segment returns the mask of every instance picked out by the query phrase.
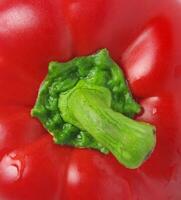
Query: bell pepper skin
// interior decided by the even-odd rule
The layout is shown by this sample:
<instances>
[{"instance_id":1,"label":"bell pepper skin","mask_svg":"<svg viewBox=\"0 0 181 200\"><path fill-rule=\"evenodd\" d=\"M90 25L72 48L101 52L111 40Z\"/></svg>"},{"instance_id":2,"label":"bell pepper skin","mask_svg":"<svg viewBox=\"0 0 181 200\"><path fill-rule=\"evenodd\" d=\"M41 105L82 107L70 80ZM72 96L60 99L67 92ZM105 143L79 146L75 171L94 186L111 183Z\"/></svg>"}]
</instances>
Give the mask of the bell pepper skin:
<instances>
[{"instance_id":1,"label":"bell pepper skin","mask_svg":"<svg viewBox=\"0 0 181 200\"><path fill-rule=\"evenodd\" d=\"M0 117L1 129L0 150L0 158L2 158L3 154L16 148L22 145L29 144L33 142L46 133L38 122L32 119L29 114L30 110L30 109L26 107L10 106L2 107L1 105L0 110ZM16 138L13 137L16 135Z\"/></svg>"},{"instance_id":2,"label":"bell pepper skin","mask_svg":"<svg viewBox=\"0 0 181 200\"><path fill-rule=\"evenodd\" d=\"M0 125L0 199L11 200L77 200L93 199L98 200L139 200L150 200L154 199L165 200L181 200L181 108L180 104L181 98L181 41L180 37L181 31L181 5L179 0L152 1L134 0L127 1L123 0L75 0L34 1L30 0L8 0L0 2ZM49 61L65 61L77 56L90 54L101 48L107 48L113 57L124 69L128 82L136 100L141 104L143 111L136 119L143 120L155 125L157 130L157 146L149 160L136 170L130 170L119 164L111 154L105 155L93 150L64 147L54 144L51 137L45 131L38 121L30 117L29 113L34 104L39 86L47 71Z\"/></svg>"}]
</instances>

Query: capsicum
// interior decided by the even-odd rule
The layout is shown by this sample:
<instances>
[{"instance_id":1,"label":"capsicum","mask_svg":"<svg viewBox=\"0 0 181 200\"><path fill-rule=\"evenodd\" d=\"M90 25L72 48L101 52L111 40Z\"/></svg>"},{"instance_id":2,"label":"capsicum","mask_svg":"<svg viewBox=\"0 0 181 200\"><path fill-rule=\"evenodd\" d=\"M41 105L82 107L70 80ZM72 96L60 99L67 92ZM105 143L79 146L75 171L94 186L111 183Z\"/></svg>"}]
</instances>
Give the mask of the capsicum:
<instances>
[{"instance_id":1,"label":"capsicum","mask_svg":"<svg viewBox=\"0 0 181 200\"><path fill-rule=\"evenodd\" d=\"M175 0L154 1L96 0L67 0L44 1L22 0L7 0L0 3L0 109L0 199L11 200L77 200L93 199L98 200L150 200L154 199L167 200L180 200L181 174L181 108L180 104L181 96L180 88L181 82L181 21L180 2Z\"/></svg>"}]
</instances>

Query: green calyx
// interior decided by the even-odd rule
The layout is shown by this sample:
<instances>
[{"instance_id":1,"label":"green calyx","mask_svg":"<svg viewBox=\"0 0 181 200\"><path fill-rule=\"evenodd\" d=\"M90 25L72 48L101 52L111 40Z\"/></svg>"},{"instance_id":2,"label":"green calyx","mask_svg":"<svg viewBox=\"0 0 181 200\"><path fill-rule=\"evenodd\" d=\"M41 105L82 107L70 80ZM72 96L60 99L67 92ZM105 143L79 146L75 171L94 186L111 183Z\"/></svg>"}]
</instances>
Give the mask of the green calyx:
<instances>
[{"instance_id":1,"label":"green calyx","mask_svg":"<svg viewBox=\"0 0 181 200\"><path fill-rule=\"evenodd\" d=\"M79 57L65 63L51 62L49 66L49 71L47 76L41 85L36 103L32 111L32 116L37 117L48 131L52 134L55 142L59 144L72 146L82 148L90 148L99 150L104 153L111 152L117 159L120 163L129 168L138 168L153 150L155 145L155 128L147 123L139 122L131 119L134 115L140 112L140 107L133 99L121 70L115 62L110 57L107 50L103 49L97 53L89 56Z\"/></svg>"}]
</instances>

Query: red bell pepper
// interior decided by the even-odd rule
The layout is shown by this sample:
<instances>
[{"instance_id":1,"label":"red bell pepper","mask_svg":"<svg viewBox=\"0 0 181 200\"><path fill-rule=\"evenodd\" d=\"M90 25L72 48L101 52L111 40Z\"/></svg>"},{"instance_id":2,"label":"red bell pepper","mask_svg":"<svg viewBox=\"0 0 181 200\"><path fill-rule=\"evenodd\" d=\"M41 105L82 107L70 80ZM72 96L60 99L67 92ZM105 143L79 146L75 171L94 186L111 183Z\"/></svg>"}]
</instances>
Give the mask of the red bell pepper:
<instances>
[{"instance_id":1,"label":"red bell pepper","mask_svg":"<svg viewBox=\"0 0 181 200\"><path fill-rule=\"evenodd\" d=\"M0 2L0 106L0 199L11 200L76 200L92 199L99 200L118 200L122 199L129 200L181 200L181 109L180 105L181 95L181 4L179 0L149 1L103 0L70 0L66 1L56 0L52 1L14 0L8 0ZM134 97L141 105L143 109L142 113L137 116L137 120L143 120L156 126L157 145L153 154L142 166L134 170L127 169L119 163L111 154L105 155L97 151L86 149L79 149L56 145L38 121L30 116L30 111L34 104L40 84L47 72L47 66L50 61L65 61L77 56L90 54L101 48L107 48L116 62L122 66Z\"/></svg>"}]
</instances>

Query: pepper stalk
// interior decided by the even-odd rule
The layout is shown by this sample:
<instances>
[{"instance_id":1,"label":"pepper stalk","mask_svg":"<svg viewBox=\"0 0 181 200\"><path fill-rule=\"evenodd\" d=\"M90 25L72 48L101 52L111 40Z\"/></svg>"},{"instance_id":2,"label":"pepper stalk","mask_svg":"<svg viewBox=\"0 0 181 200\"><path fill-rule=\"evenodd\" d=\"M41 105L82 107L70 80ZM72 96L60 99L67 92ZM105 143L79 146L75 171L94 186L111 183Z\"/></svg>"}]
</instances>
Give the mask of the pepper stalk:
<instances>
[{"instance_id":1,"label":"pepper stalk","mask_svg":"<svg viewBox=\"0 0 181 200\"><path fill-rule=\"evenodd\" d=\"M147 123L136 121L132 119L134 115L140 112L140 106L135 101L132 96L124 77L123 73L116 63L111 59L107 50L104 49L95 54L88 56L76 58L65 63L51 62L49 68L49 72L40 88L37 100L32 111L32 116L36 117L42 122L44 126L53 136L56 143L64 145L68 145L81 148L91 148L99 150L104 153L110 152L115 156L118 161L128 168L137 168L146 160L153 150L156 144L155 127Z\"/></svg>"}]
</instances>

